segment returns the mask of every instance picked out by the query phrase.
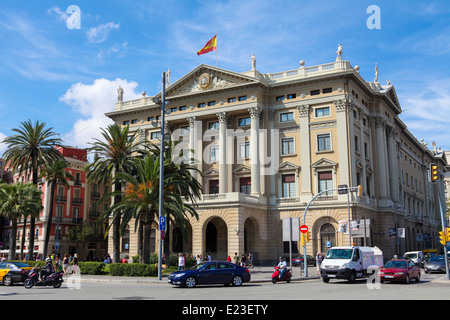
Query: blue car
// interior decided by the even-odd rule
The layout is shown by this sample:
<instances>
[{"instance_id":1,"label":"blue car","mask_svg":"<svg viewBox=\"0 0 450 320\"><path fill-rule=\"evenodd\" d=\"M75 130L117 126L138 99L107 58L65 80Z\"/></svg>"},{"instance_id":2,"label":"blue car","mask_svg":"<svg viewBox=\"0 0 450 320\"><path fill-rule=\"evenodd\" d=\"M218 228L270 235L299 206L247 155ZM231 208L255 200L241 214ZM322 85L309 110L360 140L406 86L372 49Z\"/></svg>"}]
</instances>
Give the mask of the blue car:
<instances>
[{"instance_id":1,"label":"blue car","mask_svg":"<svg viewBox=\"0 0 450 320\"><path fill-rule=\"evenodd\" d=\"M183 287L193 288L197 285L214 284L222 284L227 285L231 284L234 286L240 286L244 283L250 281L250 273L248 269L229 262L217 261L211 261L198 264L189 269L172 273L168 276L168 282L173 285L177 285Z\"/></svg>"}]
</instances>

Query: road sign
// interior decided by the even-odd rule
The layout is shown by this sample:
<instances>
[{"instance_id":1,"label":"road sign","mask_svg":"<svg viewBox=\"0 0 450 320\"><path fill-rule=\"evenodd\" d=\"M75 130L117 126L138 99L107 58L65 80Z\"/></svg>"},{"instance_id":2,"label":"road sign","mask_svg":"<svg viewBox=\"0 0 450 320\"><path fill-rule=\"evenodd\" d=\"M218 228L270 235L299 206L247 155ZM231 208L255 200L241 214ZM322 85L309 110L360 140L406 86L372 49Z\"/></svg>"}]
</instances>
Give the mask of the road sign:
<instances>
[{"instance_id":1,"label":"road sign","mask_svg":"<svg viewBox=\"0 0 450 320\"><path fill-rule=\"evenodd\" d=\"M162 216L160 216L159 223L160 230L164 230L165 232L166 228L166 217Z\"/></svg>"},{"instance_id":2,"label":"road sign","mask_svg":"<svg viewBox=\"0 0 450 320\"><path fill-rule=\"evenodd\" d=\"M303 233L307 233L308 231L308 226L304 225L303 224L300 228L300 232Z\"/></svg>"}]
</instances>

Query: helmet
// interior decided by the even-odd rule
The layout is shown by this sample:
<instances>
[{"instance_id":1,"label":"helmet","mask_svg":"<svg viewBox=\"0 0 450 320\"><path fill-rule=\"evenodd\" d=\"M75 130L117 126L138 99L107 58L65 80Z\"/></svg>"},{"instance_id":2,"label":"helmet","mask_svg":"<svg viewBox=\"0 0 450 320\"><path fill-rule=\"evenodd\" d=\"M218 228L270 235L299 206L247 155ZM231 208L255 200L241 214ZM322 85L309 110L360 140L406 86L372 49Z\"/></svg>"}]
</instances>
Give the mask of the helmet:
<instances>
[{"instance_id":1,"label":"helmet","mask_svg":"<svg viewBox=\"0 0 450 320\"><path fill-rule=\"evenodd\" d=\"M45 261L47 263L52 261L51 258L46 258Z\"/></svg>"}]
</instances>

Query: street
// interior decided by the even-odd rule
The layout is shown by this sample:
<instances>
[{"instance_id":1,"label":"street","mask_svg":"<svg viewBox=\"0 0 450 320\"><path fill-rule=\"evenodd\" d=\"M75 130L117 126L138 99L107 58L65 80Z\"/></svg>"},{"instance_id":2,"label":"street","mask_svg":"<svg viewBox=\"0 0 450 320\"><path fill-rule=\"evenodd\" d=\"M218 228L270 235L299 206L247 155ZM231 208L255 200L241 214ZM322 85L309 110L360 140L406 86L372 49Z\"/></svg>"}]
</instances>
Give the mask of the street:
<instances>
[{"instance_id":1,"label":"street","mask_svg":"<svg viewBox=\"0 0 450 320\"><path fill-rule=\"evenodd\" d=\"M21 283L8 287L0 286L0 300L155 300L201 301L219 300L226 301L234 301L250 300L255 303L259 301L278 300L411 300L433 300L450 298L450 281L446 279L445 274L426 274L422 272L422 278L420 283L413 282L409 284L397 283L380 283L378 288L369 289L365 279L356 281L357 283L351 284L344 280L333 280L327 284L323 283L321 279L297 280L290 283L281 282L274 285L270 282L253 282L247 283L240 287L225 286L221 285L201 286L191 289L174 287L162 281L153 283L138 283L130 281L114 282L80 281L78 288L73 288L67 279L59 290L52 287L34 287L30 289L25 289Z\"/></svg>"}]
</instances>

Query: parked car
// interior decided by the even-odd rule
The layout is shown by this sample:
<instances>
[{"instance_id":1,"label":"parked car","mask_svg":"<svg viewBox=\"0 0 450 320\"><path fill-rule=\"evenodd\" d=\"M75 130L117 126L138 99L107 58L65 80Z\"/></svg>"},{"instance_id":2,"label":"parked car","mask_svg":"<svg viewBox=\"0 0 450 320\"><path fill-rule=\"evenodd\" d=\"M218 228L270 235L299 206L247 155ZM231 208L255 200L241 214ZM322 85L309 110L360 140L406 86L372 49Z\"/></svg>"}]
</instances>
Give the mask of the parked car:
<instances>
[{"instance_id":1,"label":"parked car","mask_svg":"<svg viewBox=\"0 0 450 320\"><path fill-rule=\"evenodd\" d=\"M444 255L437 255L430 257L430 259L424 262L424 269L425 273L436 272L442 272L446 273L446 269L445 259Z\"/></svg>"},{"instance_id":2,"label":"parked car","mask_svg":"<svg viewBox=\"0 0 450 320\"><path fill-rule=\"evenodd\" d=\"M292 258L292 266L299 266L303 265L304 261L304 256L302 255L294 258ZM310 255L307 255L307 260L308 266L316 266L316 262L315 258Z\"/></svg>"},{"instance_id":3,"label":"parked car","mask_svg":"<svg viewBox=\"0 0 450 320\"><path fill-rule=\"evenodd\" d=\"M28 272L28 271L24 269L17 266L17 263L4 262L0 262L0 280L5 286L9 286L13 284L14 283L25 282L23 281L27 278Z\"/></svg>"},{"instance_id":4,"label":"parked car","mask_svg":"<svg viewBox=\"0 0 450 320\"><path fill-rule=\"evenodd\" d=\"M422 251L410 251L412 252L407 252L404 254L404 258L406 258L412 260L415 264L419 266L423 266L424 255Z\"/></svg>"},{"instance_id":5,"label":"parked car","mask_svg":"<svg viewBox=\"0 0 450 320\"><path fill-rule=\"evenodd\" d=\"M399 281L409 283L411 279L415 279L418 282L420 282L421 272L420 267L416 265L413 261L406 259L394 259L389 261L382 267L378 273L381 283L385 281Z\"/></svg>"},{"instance_id":6,"label":"parked car","mask_svg":"<svg viewBox=\"0 0 450 320\"><path fill-rule=\"evenodd\" d=\"M212 261L198 264L189 269L171 273L168 278L168 282L173 285L177 285L183 287L193 288L197 285L212 284L222 284L226 285L241 286L244 282L249 282L251 277L248 269L232 263L220 261Z\"/></svg>"}]
</instances>

